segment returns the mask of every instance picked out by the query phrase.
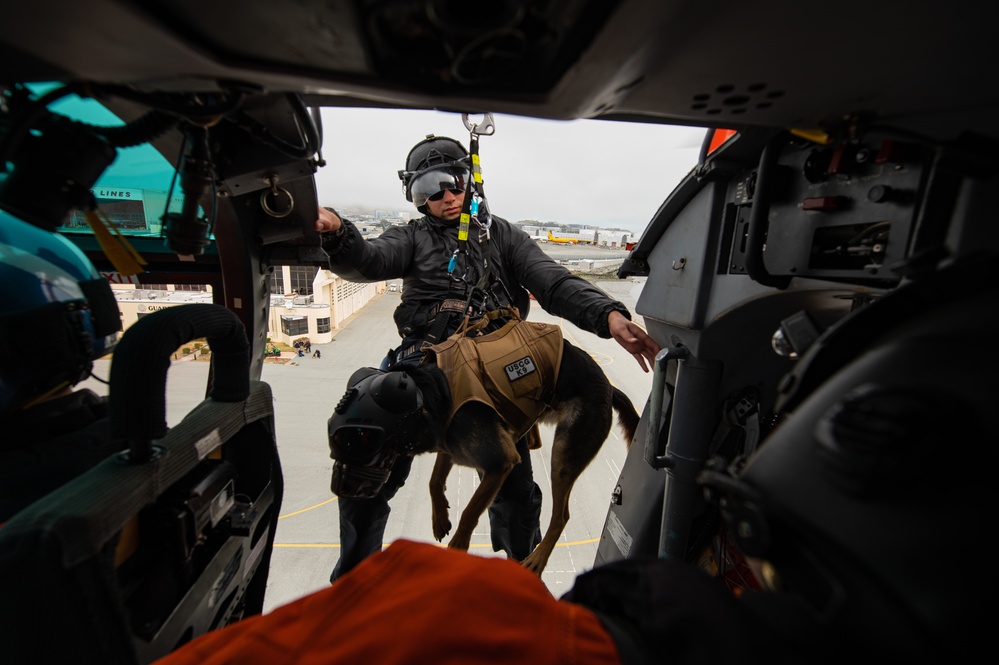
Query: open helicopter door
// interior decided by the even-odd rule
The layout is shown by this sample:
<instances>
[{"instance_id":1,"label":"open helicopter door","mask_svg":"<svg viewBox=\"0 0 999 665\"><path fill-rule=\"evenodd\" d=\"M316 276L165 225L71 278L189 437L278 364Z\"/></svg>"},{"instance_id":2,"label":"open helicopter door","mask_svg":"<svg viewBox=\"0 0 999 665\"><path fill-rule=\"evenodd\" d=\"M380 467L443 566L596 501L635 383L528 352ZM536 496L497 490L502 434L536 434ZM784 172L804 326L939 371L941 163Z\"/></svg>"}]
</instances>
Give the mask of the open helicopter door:
<instances>
[{"instance_id":1,"label":"open helicopter door","mask_svg":"<svg viewBox=\"0 0 999 665\"><path fill-rule=\"evenodd\" d=\"M0 638L8 662L149 663L201 634L262 610L275 528L283 492L282 475L276 447L271 390L267 384L249 379L248 345L243 327L234 313L218 305L192 304L162 310L144 317L124 334L111 361L110 414L112 435L128 443L128 450L111 457L14 516L0 531L0 564L5 588L0 620ZM172 353L185 342L206 336L213 355L213 383L209 396L168 432L165 419L165 386Z\"/></svg>"}]
</instances>

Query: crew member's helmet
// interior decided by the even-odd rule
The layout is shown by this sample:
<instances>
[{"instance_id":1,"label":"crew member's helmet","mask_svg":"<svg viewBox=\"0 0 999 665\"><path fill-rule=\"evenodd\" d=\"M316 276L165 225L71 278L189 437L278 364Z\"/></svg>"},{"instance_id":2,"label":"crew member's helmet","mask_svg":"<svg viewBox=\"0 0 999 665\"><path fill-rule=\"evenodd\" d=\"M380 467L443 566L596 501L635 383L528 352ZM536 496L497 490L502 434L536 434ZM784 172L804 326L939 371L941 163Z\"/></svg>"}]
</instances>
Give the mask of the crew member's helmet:
<instances>
[{"instance_id":1,"label":"crew member's helmet","mask_svg":"<svg viewBox=\"0 0 999 665\"><path fill-rule=\"evenodd\" d=\"M431 134L412 148L407 157L405 170L399 171L399 176L403 183L403 187L407 200L414 203L419 211L426 213L426 201L448 189L455 191L465 191L471 175L468 152L458 141L445 137L438 137Z\"/></svg>"},{"instance_id":2,"label":"crew member's helmet","mask_svg":"<svg viewBox=\"0 0 999 665\"><path fill-rule=\"evenodd\" d=\"M28 406L67 387L75 385L90 375L93 360L110 352L116 344L121 321L117 304L110 286L80 249L68 239L20 220L0 210L0 282L4 287L4 296L0 303L0 415Z\"/></svg>"}]
</instances>

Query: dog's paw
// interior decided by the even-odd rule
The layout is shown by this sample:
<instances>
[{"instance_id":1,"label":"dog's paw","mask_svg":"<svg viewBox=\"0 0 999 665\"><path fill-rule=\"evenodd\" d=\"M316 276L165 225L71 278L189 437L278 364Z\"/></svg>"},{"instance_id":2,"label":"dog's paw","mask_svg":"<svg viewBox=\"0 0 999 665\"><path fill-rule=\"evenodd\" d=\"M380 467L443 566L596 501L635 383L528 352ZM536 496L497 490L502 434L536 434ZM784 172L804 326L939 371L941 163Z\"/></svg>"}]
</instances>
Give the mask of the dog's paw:
<instances>
[{"instance_id":1,"label":"dog's paw","mask_svg":"<svg viewBox=\"0 0 999 665\"><path fill-rule=\"evenodd\" d=\"M524 567L536 575L540 578L546 566L547 562L548 556L536 550L521 562Z\"/></svg>"},{"instance_id":2,"label":"dog's paw","mask_svg":"<svg viewBox=\"0 0 999 665\"><path fill-rule=\"evenodd\" d=\"M452 526L451 522L446 514L441 517L435 515L433 519L433 534L436 540L440 542L450 533Z\"/></svg>"},{"instance_id":3,"label":"dog's paw","mask_svg":"<svg viewBox=\"0 0 999 665\"><path fill-rule=\"evenodd\" d=\"M450 506L446 496L441 492L434 492L432 486L431 491L431 506L432 528L435 539L439 542L450 532L452 526L449 517L449 510Z\"/></svg>"}]
</instances>

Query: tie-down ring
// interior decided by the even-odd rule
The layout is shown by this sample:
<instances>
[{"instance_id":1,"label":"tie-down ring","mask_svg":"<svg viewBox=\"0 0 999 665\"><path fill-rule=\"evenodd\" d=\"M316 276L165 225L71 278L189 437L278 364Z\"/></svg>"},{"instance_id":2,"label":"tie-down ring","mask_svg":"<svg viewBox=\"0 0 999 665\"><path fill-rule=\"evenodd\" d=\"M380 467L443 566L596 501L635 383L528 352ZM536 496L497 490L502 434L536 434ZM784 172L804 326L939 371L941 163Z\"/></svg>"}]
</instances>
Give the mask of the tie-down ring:
<instances>
[{"instance_id":1,"label":"tie-down ring","mask_svg":"<svg viewBox=\"0 0 999 665\"><path fill-rule=\"evenodd\" d=\"M294 209L294 199L291 193L286 189L277 186L277 176L270 176L265 180L271 185L270 189L266 189L261 193L260 204L265 213L274 218L283 218L289 215Z\"/></svg>"}]
</instances>

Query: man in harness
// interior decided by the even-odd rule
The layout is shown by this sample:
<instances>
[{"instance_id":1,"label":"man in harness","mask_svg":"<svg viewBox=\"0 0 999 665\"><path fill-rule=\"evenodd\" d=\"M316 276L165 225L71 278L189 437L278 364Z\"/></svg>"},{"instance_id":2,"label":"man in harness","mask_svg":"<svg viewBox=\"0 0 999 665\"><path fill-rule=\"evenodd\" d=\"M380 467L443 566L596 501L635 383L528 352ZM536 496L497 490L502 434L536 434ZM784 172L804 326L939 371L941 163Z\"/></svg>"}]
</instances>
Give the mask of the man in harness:
<instances>
[{"instance_id":1,"label":"man in harness","mask_svg":"<svg viewBox=\"0 0 999 665\"><path fill-rule=\"evenodd\" d=\"M393 316L403 342L387 356L383 368L393 363L422 361L424 343L439 343L455 331L469 308L481 312L514 306L526 320L530 306L529 290L545 310L603 338L615 338L647 372L660 348L639 326L631 322L627 307L549 258L527 234L504 219L490 215L481 196L481 176L478 171L477 142L478 127L466 124L471 131L472 154L457 140L429 135L410 150L400 177L406 197L424 216L401 226L390 227L377 238L365 241L355 226L330 208L321 208L315 229L322 234L333 272L350 281L369 282L403 278L401 302ZM489 510L493 548L518 561L528 556L540 540L541 491L533 479L527 436L516 444L522 460L510 474ZM339 498L341 555L331 575L331 583L381 547L390 509L389 502L411 471L412 456L398 459L385 486L374 498ZM474 219L477 233L469 233L468 219Z\"/></svg>"}]
</instances>

